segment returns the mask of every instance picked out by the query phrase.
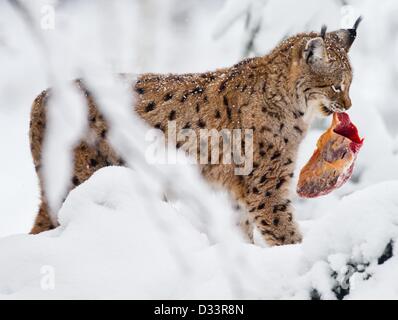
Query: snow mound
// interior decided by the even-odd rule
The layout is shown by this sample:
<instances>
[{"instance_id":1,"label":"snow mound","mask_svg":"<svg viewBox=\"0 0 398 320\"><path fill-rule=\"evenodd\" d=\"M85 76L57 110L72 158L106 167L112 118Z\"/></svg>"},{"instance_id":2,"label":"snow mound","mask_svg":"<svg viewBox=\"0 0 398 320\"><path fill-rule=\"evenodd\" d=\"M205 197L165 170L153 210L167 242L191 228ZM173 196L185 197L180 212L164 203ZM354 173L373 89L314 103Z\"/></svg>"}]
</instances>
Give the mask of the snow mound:
<instances>
[{"instance_id":1,"label":"snow mound","mask_svg":"<svg viewBox=\"0 0 398 320\"><path fill-rule=\"evenodd\" d=\"M0 240L0 298L6 299L21 298L64 298L69 299L100 298L177 298L221 298L284 299L398 298L398 261L395 243L398 239L398 181L383 183L355 193L346 197L320 219L316 220L306 232L303 244L274 248L264 248L246 243L232 222L236 218L225 194L217 193L208 201L223 201L225 220L215 219L216 223L222 224L219 228L229 229L226 234L236 234L235 238L228 237L224 240L212 241L189 207L164 201L162 195L144 188L139 176L131 169L115 167L100 169L86 182L71 192L59 213L61 227L36 236L28 235L11 236ZM203 183L199 180L191 183Z\"/></svg>"}]
</instances>

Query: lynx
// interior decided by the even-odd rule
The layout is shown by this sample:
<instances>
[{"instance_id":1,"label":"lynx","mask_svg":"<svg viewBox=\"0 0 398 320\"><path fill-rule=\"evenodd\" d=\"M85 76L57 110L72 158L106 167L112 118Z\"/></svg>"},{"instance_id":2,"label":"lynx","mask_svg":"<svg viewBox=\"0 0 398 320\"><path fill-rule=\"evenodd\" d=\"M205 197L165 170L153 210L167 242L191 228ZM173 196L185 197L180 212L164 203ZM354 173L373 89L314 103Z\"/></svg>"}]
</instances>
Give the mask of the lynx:
<instances>
[{"instance_id":1,"label":"lynx","mask_svg":"<svg viewBox=\"0 0 398 320\"><path fill-rule=\"evenodd\" d=\"M325 26L320 33L302 33L284 40L268 55L247 59L229 68L198 74L173 75L143 74L130 86L135 99L135 105L131 108L151 126L167 132L169 121L176 121L178 129L188 128L198 131L204 128L220 130L227 128L252 129L254 145L253 170L247 177L234 175L234 165L201 165L200 170L207 181L226 187L237 201L245 205L247 214L242 226L251 238L254 225L269 245L293 244L301 241L302 237L294 220L289 188L293 175L298 149L315 115L328 116L336 112L343 112L351 107L349 92L352 79L352 71L348 56L348 52L355 39L360 18L352 28L327 33ZM86 181L97 169L112 165L124 165L124 160L115 153L107 138L108 124L96 106L95 98L85 87L83 81L77 81L78 88L85 94L89 111L88 123L97 140L94 145L83 138L74 150L74 171L71 183L71 189ZM41 151L46 129L46 106L52 92L46 89L35 100L32 107L30 133L31 149L41 188L41 205L31 233L36 234L55 227L49 218L49 210L46 197L46 188L42 178Z\"/></svg>"}]
</instances>

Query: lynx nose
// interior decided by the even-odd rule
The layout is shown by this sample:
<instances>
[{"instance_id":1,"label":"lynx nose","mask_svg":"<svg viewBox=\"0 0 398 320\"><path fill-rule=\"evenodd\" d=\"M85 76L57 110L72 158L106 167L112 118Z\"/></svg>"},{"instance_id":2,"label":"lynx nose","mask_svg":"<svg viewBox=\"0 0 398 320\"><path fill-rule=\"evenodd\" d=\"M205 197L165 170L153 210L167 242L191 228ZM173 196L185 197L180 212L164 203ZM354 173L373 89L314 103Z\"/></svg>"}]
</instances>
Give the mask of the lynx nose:
<instances>
[{"instance_id":1,"label":"lynx nose","mask_svg":"<svg viewBox=\"0 0 398 320\"><path fill-rule=\"evenodd\" d=\"M346 96L344 96L343 101L343 105L346 110L350 109L352 105L352 103L350 97Z\"/></svg>"}]
</instances>

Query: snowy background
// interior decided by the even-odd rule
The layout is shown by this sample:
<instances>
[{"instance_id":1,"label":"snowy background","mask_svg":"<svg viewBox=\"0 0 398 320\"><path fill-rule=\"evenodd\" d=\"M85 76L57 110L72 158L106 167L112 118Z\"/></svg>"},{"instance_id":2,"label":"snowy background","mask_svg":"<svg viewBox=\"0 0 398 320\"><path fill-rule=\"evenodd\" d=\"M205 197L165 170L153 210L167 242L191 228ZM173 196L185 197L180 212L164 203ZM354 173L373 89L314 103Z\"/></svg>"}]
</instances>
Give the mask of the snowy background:
<instances>
[{"instance_id":1,"label":"snowy background","mask_svg":"<svg viewBox=\"0 0 398 320\"><path fill-rule=\"evenodd\" d=\"M398 291L398 89L398 3L394 0L319 1L315 0L211 0L79 1L10 1L0 1L0 260L0 298L210 298L299 299L398 299ZM355 73L351 93L353 108L348 112L365 139L352 180L339 190L328 196L314 200L295 200L296 214L304 235L303 244L276 248L244 243L234 225L235 214L225 192L211 190L201 179L195 169L187 165L150 167L143 161L142 122L125 112L128 101L121 84L113 81L99 81L116 72L199 72L232 65L246 56L265 54L286 36L298 32L320 29L326 23L330 30L350 26L360 13L365 18L350 54ZM48 165L56 199L59 182L68 178L68 166L53 166L69 160L63 146L72 144L81 127L80 101L63 82L81 76L91 79L90 85L99 97L113 127L111 138L135 170L114 167L101 170L70 194L59 213L60 228L37 236L27 236L39 204L39 191L29 149L28 134L30 105L37 94L50 85L59 88L58 112L51 127L54 139L49 145ZM317 122L302 146L298 167L302 166L313 152L317 139L329 122ZM162 202L164 192L171 194L169 203Z\"/></svg>"}]
</instances>

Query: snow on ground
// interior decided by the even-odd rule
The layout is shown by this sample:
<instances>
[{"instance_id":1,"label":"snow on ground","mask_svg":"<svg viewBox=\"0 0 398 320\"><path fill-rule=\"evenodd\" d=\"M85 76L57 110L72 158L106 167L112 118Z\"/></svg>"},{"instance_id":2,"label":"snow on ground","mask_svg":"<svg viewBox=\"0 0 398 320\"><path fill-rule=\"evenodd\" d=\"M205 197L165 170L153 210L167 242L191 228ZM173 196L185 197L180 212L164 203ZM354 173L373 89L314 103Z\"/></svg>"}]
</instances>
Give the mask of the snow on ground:
<instances>
[{"instance_id":1,"label":"snow on ground","mask_svg":"<svg viewBox=\"0 0 398 320\"><path fill-rule=\"evenodd\" d=\"M3 19L0 25L0 144L2 148L0 163L0 299L25 298L186 298L323 299L398 299L397 247L398 235L398 192L397 81L398 65L395 60L398 40L397 24L394 13L398 8L396 1L385 0L385 5L377 6L373 1L352 1L356 10L366 16L351 54L355 73L351 94L354 105L349 114L366 141L359 155L353 178L347 185L328 196L312 200L295 199L296 214L304 235L304 242L299 245L271 248L246 243L235 226L236 215L226 194L209 188L193 169L180 166L162 171L166 176L178 172L186 181L175 179L185 191L192 185L204 207L212 207L207 216L186 199L163 200L163 194L152 189L149 174L115 167L100 170L92 178L71 192L59 213L61 227L37 236L26 235L38 206L38 189L28 144L29 108L36 94L49 84L42 54L17 14L4 3L0 4ZM245 39L243 18L215 40L212 36L226 26L217 18L226 19L228 12L221 10L224 2L210 0L198 6L195 1L183 1L178 6L178 0L156 1L152 0L140 7L135 4L114 8L123 18L118 26L111 21L107 28L125 28L129 20L128 9L136 15L123 38L126 47L108 32L107 39L113 41L111 48L122 50L122 55L97 41L98 22L95 17L102 13L85 5L74 7L75 3L61 4L58 29L45 31L50 43L52 62L58 71L67 56L64 67L74 75L77 57L87 64L99 65L103 59L117 71L193 72L231 65L238 60L243 49L239 39ZM333 26L339 24L333 16L339 16L339 9L330 1L325 9L317 1L307 0L306 8L312 8L310 23L304 13L296 14L291 26L286 26L286 21L278 18L279 2L271 0L265 6L264 27L258 37L256 49L265 52L287 33L309 28L316 29L323 19ZM301 149L298 166L302 166L312 154L316 142L327 121L310 132ZM85 50L73 49L64 55L66 44L76 42ZM52 46L57 40L58 31L65 43L58 48ZM38 3L28 2L36 15L40 13ZM80 29L78 21L85 21L87 28ZM133 43L127 41L132 33Z\"/></svg>"},{"instance_id":2,"label":"snow on ground","mask_svg":"<svg viewBox=\"0 0 398 320\"><path fill-rule=\"evenodd\" d=\"M17 235L2 239L0 243L0 298L9 298L201 298L306 299L316 295L326 299L335 299L337 291L349 283L351 288L349 298L398 298L397 258L385 253L386 262L381 260L390 242L398 240L398 200L396 193L398 182L382 183L345 197L333 208L316 221L310 230L306 232L304 244L277 248L263 248L246 243L235 230L235 238L227 237L214 242L208 236L192 218L189 207L179 211L173 203L163 202L161 195L142 190L142 182L132 169L112 167L100 170L88 181L71 192L59 214L61 226L57 229L37 236ZM46 271L49 266L53 271L54 287L46 288ZM225 199L225 219L232 221L234 216ZM235 228L224 221L224 229ZM202 183L198 177L196 183ZM349 276L344 277L348 269Z\"/></svg>"}]
</instances>

